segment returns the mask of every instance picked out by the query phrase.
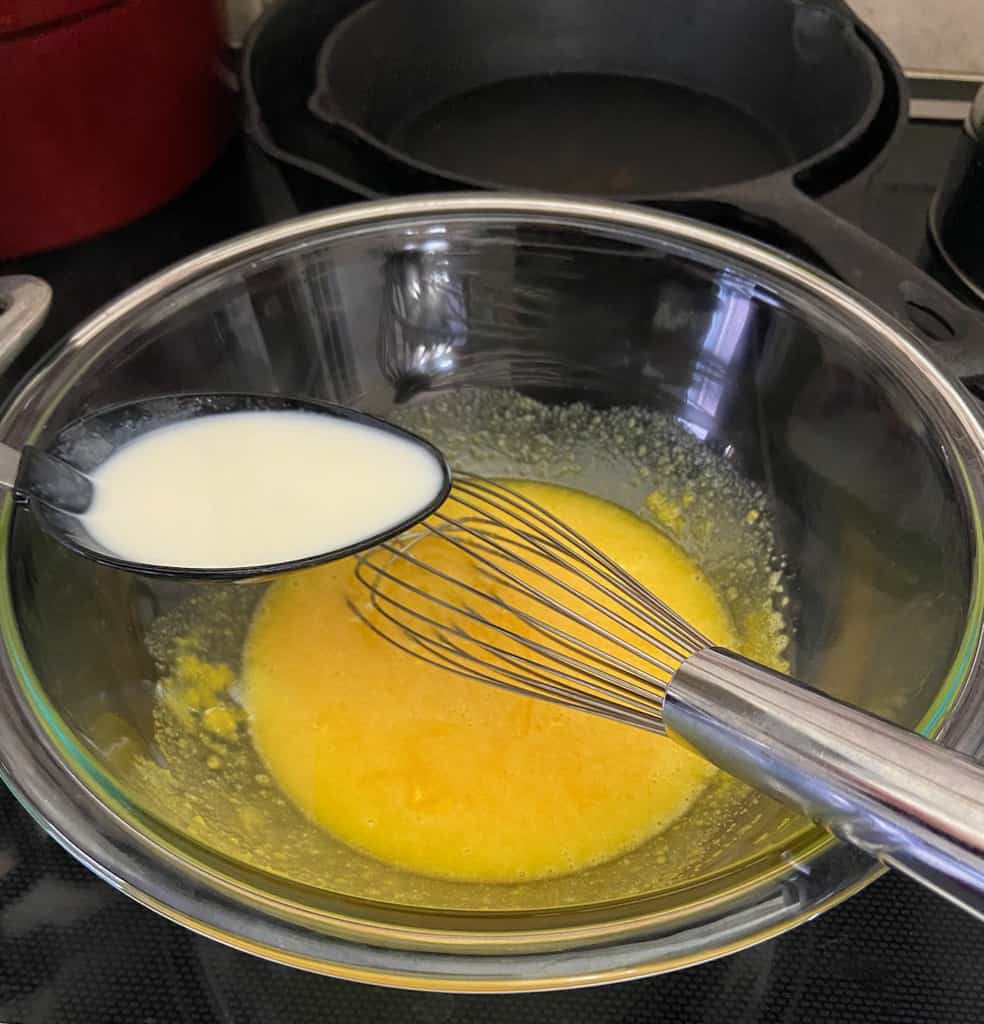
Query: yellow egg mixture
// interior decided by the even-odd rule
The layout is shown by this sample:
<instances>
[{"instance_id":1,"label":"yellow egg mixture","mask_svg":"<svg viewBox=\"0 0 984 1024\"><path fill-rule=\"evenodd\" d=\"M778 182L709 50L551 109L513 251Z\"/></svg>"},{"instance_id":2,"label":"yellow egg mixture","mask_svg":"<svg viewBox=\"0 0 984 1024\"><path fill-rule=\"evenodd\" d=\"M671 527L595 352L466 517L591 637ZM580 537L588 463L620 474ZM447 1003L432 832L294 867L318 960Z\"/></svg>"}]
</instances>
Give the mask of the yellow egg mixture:
<instances>
[{"instance_id":1,"label":"yellow egg mixture","mask_svg":"<svg viewBox=\"0 0 984 1024\"><path fill-rule=\"evenodd\" d=\"M466 680L412 658L374 634L346 604L366 599L353 579L351 559L275 582L257 609L244 653L243 676L254 744L281 788L309 817L343 841L379 859L422 874L470 881L517 882L562 875L606 861L644 842L686 812L715 772L708 763L668 740L643 731ZM736 647L733 625L712 586L682 550L645 521L604 500L554 485L525 483L514 486L575 528L676 609L714 642ZM414 550L419 557L444 558L447 546L429 538ZM460 601L447 584L428 578L425 586ZM475 570L460 562L454 572L470 572L473 586L489 586Z\"/></svg>"}]
</instances>

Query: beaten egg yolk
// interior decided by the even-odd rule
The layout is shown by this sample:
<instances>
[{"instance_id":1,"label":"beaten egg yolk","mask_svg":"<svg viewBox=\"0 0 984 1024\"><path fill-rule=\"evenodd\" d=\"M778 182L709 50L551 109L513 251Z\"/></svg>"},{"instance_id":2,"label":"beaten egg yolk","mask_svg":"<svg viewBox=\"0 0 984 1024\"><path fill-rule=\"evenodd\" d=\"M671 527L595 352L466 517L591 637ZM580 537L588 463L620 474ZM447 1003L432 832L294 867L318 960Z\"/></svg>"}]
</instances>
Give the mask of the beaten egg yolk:
<instances>
[{"instance_id":1,"label":"beaten egg yolk","mask_svg":"<svg viewBox=\"0 0 984 1024\"><path fill-rule=\"evenodd\" d=\"M663 737L468 680L413 658L381 639L348 607L347 600L366 601L348 559L275 582L257 609L244 652L245 693L255 747L284 793L315 822L346 843L378 859L413 872L457 880L510 883L560 876L606 861L645 842L686 812L715 772L707 762ZM513 485L588 538L718 644L735 647L734 627L711 585L683 551L648 523L607 501L555 485L525 483ZM429 577L419 580L433 595L461 601L450 585ZM489 583L463 561L454 571L479 588ZM414 552L424 559L424 545L449 546L426 538Z\"/></svg>"}]
</instances>

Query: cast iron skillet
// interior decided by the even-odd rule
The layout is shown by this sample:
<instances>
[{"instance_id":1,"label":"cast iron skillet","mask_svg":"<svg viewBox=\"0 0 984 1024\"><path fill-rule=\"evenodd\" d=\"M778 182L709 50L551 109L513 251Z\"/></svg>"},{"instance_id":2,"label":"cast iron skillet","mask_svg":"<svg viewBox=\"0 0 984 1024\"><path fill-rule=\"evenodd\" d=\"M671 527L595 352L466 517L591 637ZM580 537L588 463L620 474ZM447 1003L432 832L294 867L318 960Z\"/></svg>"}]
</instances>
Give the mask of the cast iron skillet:
<instances>
[{"instance_id":1,"label":"cast iron skillet","mask_svg":"<svg viewBox=\"0 0 984 1024\"><path fill-rule=\"evenodd\" d=\"M927 340L963 353L984 344L981 328L958 301L915 267L815 201L862 190L875 162L906 122L907 98L904 77L885 46L838 0L535 0L419 0L411 5L399 0L282 0L255 25L244 50L243 76L248 132L281 165L297 206L307 210L357 197L523 185L567 192L592 192L666 208L747 233L818 263L886 309Z\"/></svg>"},{"instance_id":2,"label":"cast iron skillet","mask_svg":"<svg viewBox=\"0 0 984 1024\"><path fill-rule=\"evenodd\" d=\"M741 0L604 0L414 0L373 0L338 23L321 47L311 110L330 127L394 160L401 168L432 176L441 188L528 188L597 195L643 204L676 193L698 193L780 173L816 172L857 143L870 128L886 91L878 63L847 17L827 3L754 0L754 6Z\"/></svg>"}]
</instances>

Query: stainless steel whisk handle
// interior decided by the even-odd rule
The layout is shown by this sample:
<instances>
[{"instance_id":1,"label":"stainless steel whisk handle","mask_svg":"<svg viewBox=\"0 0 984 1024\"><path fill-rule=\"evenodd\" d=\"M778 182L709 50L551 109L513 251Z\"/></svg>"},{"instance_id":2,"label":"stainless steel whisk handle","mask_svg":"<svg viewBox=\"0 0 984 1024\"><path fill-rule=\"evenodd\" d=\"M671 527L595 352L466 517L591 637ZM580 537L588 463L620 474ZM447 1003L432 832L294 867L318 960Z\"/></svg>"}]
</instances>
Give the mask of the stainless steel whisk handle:
<instances>
[{"instance_id":1,"label":"stainless steel whisk handle","mask_svg":"<svg viewBox=\"0 0 984 1024\"><path fill-rule=\"evenodd\" d=\"M689 657L676 672L666 692L663 713L668 734L757 789L799 810L848 842L901 871L979 917L984 918L984 768L971 759L867 713L847 705L724 650L709 649Z\"/></svg>"}]
</instances>

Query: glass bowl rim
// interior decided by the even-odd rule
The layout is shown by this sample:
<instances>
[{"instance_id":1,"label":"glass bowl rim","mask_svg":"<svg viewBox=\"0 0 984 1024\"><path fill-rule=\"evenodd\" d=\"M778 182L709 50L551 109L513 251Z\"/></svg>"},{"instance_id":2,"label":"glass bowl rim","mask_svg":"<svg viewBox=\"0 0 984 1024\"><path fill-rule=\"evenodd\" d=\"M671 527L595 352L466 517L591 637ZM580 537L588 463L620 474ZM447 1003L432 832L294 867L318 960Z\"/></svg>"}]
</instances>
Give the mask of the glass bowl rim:
<instances>
[{"instance_id":1,"label":"glass bowl rim","mask_svg":"<svg viewBox=\"0 0 984 1024\"><path fill-rule=\"evenodd\" d=\"M517 991L600 984L699 963L769 938L847 897L880 874L882 867L816 828L808 832L797 861L749 884L737 909L730 889L701 917L688 912L682 929L667 932L645 915L614 928L601 926L507 934L505 942L458 932L414 934L414 929L371 927L355 919L327 920L317 928L277 900L242 891L195 861L166 850L119 815L66 758L53 707L50 716L30 693L31 669L19 637L10 589L9 562L13 504L7 497L0 519L3 588L0 594L0 712L0 774L29 811L70 852L111 884L174 920L228 944L295 966L373 983L451 991ZM34 410L53 408L69 386L144 313L241 265L255 265L342 238L431 219L523 220L598 231L657 246L728 258L809 297L879 339L881 359L929 404L927 412L952 446L951 462L970 509L974 535L973 600L963 641L935 703L918 728L972 754L984 738L981 637L984 605L980 508L984 507L984 427L968 396L903 327L832 278L777 250L686 218L613 203L521 195L458 193L358 204L298 218L240 236L169 267L135 287L79 325L9 399L0 418L0 440L22 444L41 429L45 417ZM550 949L565 949L562 965Z\"/></svg>"}]
</instances>

